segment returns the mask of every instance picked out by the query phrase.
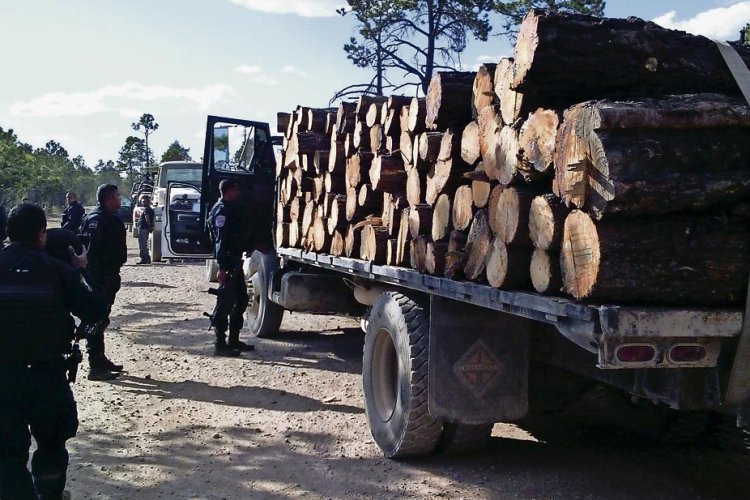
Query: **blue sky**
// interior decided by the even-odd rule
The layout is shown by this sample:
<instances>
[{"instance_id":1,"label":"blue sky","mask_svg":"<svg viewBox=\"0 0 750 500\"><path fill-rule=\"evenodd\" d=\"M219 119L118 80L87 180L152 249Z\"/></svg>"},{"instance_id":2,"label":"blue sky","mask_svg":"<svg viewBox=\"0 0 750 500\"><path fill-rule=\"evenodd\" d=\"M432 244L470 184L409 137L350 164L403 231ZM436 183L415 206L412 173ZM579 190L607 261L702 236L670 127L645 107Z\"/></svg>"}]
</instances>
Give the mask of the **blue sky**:
<instances>
[{"instance_id":1,"label":"blue sky","mask_svg":"<svg viewBox=\"0 0 750 500\"><path fill-rule=\"evenodd\" d=\"M129 125L145 112L152 113L161 127L151 138L157 158L174 139L190 147L195 160L202 156L202 140L206 114L251 118L274 123L276 111L290 111L298 104L323 107L336 89L365 80L368 74L351 66L340 48L354 32L352 20L329 13L344 1L329 0L0 0L0 60L4 69L0 85L0 127L14 129L21 139L39 147L52 138L61 142L73 156L80 154L92 165L100 158L115 160L126 136L134 134ZM636 16L655 20L663 25L718 38L737 39L739 28L750 20L750 1L698 0L635 1L608 0L605 14L612 17ZM511 53L506 39L496 37L485 43L473 42L461 58L467 68Z\"/></svg>"}]
</instances>

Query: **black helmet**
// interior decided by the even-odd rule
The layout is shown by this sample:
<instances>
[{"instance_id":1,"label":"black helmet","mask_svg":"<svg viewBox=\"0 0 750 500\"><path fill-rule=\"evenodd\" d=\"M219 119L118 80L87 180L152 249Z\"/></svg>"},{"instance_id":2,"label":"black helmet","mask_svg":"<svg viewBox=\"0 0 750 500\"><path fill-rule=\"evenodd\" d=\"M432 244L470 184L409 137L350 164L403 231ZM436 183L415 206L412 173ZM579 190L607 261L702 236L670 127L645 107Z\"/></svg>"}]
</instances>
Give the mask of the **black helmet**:
<instances>
[{"instance_id":1,"label":"black helmet","mask_svg":"<svg viewBox=\"0 0 750 500\"><path fill-rule=\"evenodd\" d=\"M47 254L69 264L71 263L68 247L72 246L78 255L82 252L83 246L79 238L72 232L66 229L58 228L47 229L47 237L45 249Z\"/></svg>"}]
</instances>

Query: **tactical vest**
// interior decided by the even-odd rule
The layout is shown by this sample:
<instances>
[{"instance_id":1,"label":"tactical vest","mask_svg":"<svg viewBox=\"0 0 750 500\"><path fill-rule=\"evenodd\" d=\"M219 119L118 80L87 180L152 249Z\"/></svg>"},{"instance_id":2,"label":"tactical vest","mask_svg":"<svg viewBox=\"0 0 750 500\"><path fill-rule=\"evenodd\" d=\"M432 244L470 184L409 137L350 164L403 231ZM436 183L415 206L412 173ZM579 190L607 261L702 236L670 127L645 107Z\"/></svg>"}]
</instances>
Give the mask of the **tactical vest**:
<instances>
[{"instance_id":1,"label":"tactical vest","mask_svg":"<svg viewBox=\"0 0 750 500\"><path fill-rule=\"evenodd\" d=\"M72 318L62 300L63 294L59 271L43 254L32 251L24 252L10 247L0 254L0 364L38 365L59 366L72 338Z\"/></svg>"}]
</instances>

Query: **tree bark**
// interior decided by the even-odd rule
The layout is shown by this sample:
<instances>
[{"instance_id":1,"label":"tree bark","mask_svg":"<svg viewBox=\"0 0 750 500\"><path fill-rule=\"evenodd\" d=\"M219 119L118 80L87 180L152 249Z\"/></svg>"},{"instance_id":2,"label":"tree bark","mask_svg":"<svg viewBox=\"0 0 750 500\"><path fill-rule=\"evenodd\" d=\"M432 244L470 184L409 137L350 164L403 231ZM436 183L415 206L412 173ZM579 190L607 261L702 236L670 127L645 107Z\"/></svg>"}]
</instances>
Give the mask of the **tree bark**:
<instances>
[{"instance_id":1,"label":"tree bark","mask_svg":"<svg viewBox=\"0 0 750 500\"><path fill-rule=\"evenodd\" d=\"M425 126L430 129L444 130L450 127L463 127L472 120L472 89L475 76L474 72L437 72L432 78L426 96L426 103Z\"/></svg>"},{"instance_id":2,"label":"tree bark","mask_svg":"<svg viewBox=\"0 0 750 500\"><path fill-rule=\"evenodd\" d=\"M361 184L363 180L368 179L369 175L369 171L372 165L374 158L374 154L370 152L361 152L348 158L346 162L346 185L353 187L357 187Z\"/></svg>"},{"instance_id":3,"label":"tree bark","mask_svg":"<svg viewBox=\"0 0 750 500\"><path fill-rule=\"evenodd\" d=\"M407 130L413 134L420 133L425 130L426 110L426 102L425 98L420 98L414 97L411 102L408 109L408 115L407 126L406 130L402 125L402 131Z\"/></svg>"},{"instance_id":4,"label":"tree bark","mask_svg":"<svg viewBox=\"0 0 750 500\"><path fill-rule=\"evenodd\" d=\"M466 258L464 269L464 274L466 278L472 281L478 281L484 274L486 266L486 259L489 249L492 236L488 221L487 211L483 209L476 212L468 234L465 248Z\"/></svg>"},{"instance_id":5,"label":"tree bark","mask_svg":"<svg viewBox=\"0 0 750 500\"><path fill-rule=\"evenodd\" d=\"M277 127L276 129L278 134L284 134L289 126L289 122L291 118L291 114L283 112L277 112Z\"/></svg>"},{"instance_id":6,"label":"tree bark","mask_svg":"<svg viewBox=\"0 0 750 500\"><path fill-rule=\"evenodd\" d=\"M404 165L400 156L388 156L378 155L373 161L369 173L369 179L373 190L381 192L388 192L396 194L404 194L406 191L407 175L404 169Z\"/></svg>"},{"instance_id":7,"label":"tree bark","mask_svg":"<svg viewBox=\"0 0 750 500\"><path fill-rule=\"evenodd\" d=\"M356 103L342 101L338 106L336 122L336 128L338 133L343 135L344 134L353 132L356 117L355 113L357 105Z\"/></svg>"},{"instance_id":8,"label":"tree bark","mask_svg":"<svg viewBox=\"0 0 750 500\"><path fill-rule=\"evenodd\" d=\"M608 214L636 215L665 213L684 210L701 210L714 204L727 204L750 197L750 113L750 109L735 100L715 95L693 95L635 102L616 102L604 101L583 103L566 110L558 135L555 157L556 189L565 202L592 214L597 220Z\"/></svg>"},{"instance_id":9,"label":"tree bark","mask_svg":"<svg viewBox=\"0 0 750 500\"><path fill-rule=\"evenodd\" d=\"M565 290L575 298L630 304L671 305L709 307L714 306L738 306L745 303L750 262L747 257L750 252L750 210L746 203L734 208L732 213L703 214L699 215L684 213L629 219L607 219L596 225L585 212L575 210L567 217L564 228L561 256L562 276Z\"/></svg>"},{"instance_id":10,"label":"tree bark","mask_svg":"<svg viewBox=\"0 0 750 500\"><path fill-rule=\"evenodd\" d=\"M445 271L445 266L448 243L446 242L436 242L431 239L429 239L426 244L425 259L424 266L427 273L431 275L443 276Z\"/></svg>"},{"instance_id":11,"label":"tree bark","mask_svg":"<svg viewBox=\"0 0 750 500\"><path fill-rule=\"evenodd\" d=\"M385 264L387 256L388 233L386 227L375 225L367 225L362 228L360 258L379 264Z\"/></svg>"},{"instance_id":12,"label":"tree bark","mask_svg":"<svg viewBox=\"0 0 750 500\"><path fill-rule=\"evenodd\" d=\"M354 225L350 224L345 235L344 244L344 253L347 257L354 258L358 258L361 244L361 228L355 228Z\"/></svg>"}]
</instances>

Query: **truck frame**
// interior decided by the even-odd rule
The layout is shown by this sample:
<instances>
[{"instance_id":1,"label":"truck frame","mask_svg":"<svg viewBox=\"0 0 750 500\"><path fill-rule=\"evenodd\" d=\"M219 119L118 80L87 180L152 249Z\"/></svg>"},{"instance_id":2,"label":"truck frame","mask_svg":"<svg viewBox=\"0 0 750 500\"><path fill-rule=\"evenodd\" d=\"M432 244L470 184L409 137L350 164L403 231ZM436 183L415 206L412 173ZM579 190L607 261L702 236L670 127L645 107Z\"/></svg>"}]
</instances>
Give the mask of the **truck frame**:
<instances>
[{"instance_id":1,"label":"truck frame","mask_svg":"<svg viewBox=\"0 0 750 500\"><path fill-rule=\"evenodd\" d=\"M744 425L750 409L750 336L748 310L646 307L581 303L567 298L496 289L484 284L421 274L414 270L283 247L264 253L249 249L244 269L251 297L246 326L255 337L276 337L285 311L361 316L365 337L363 360L363 388L367 418L374 439L387 458L427 455L439 448L461 451L479 446L487 440L495 422L516 422L529 414L573 400L594 384L603 384L621 391L630 398L688 413L716 412L736 417L739 425ZM209 116L206 140L201 216L204 222L218 195L218 181L232 177L245 185L245 205L257 241L261 232L272 242L275 177L273 173L274 157L268 124ZM254 157L243 166L241 157L234 167L228 168L229 151L218 150L214 141L225 143L227 127L243 127L241 151L247 151L249 136L254 136ZM217 169L216 154L226 163Z\"/></svg>"}]
</instances>

